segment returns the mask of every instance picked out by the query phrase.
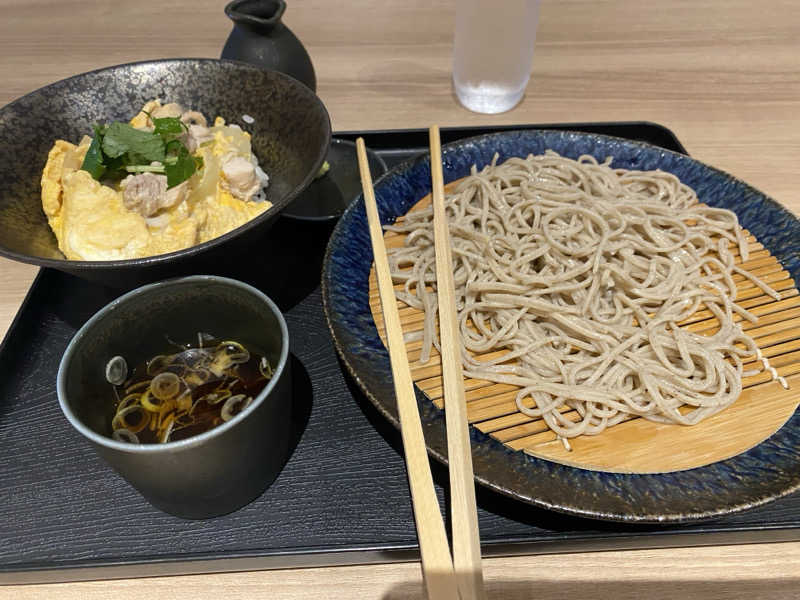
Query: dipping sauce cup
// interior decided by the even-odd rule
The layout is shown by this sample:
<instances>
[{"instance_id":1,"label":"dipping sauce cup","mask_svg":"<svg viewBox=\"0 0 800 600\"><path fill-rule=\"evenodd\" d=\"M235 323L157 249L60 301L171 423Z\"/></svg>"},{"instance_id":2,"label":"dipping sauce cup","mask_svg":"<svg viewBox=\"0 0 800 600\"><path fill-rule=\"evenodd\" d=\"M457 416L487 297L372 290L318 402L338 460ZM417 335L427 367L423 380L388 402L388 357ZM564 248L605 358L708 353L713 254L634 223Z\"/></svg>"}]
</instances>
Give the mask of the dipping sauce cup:
<instances>
[{"instance_id":1,"label":"dipping sauce cup","mask_svg":"<svg viewBox=\"0 0 800 600\"><path fill-rule=\"evenodd\" d=\"M100 310L78 331L66 349L58 371L57 392L61 409L70 423L114 469L158 509L183 518L202 519L230 513L257 498L274 481L288 458L291 406L291 382L288 357L288 328L277 306L259 290L236 280L212 276L192 276L147 285L123 295ZM266 356L275 373L247 407L227 421L203 433L182 440L157 444L134 444L111 439L111 422L115 409L114 393L104 371L111 357L122 356L131 368L166 351L168 339L181 343L196 341L200 331L221 339L236 340Z\"/></svg>"}]
</instances>

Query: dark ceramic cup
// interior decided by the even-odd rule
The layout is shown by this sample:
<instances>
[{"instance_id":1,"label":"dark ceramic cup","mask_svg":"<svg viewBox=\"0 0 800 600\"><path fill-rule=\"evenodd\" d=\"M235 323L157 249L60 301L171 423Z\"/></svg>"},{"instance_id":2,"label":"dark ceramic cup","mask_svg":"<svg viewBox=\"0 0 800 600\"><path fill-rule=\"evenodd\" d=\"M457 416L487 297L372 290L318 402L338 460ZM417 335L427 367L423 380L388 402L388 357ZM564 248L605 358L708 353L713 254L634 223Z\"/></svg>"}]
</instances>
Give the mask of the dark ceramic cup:
<instances>
[{"instance_id":1,"label":"dark ceramic cup","mask_svg":"<svg viewBox=\"0 0 800 600\"><path fill-rule=\"evenodd\" d=\"M97 452L156 508L179 517L197 519L208 518L232 512L254 500L274 481L288 458L291 404L291 382L288 357L288 330L278 307L259 290L235 280L211 276L191 276L148 285L123 295L96 313L74 336L61 360L57 381L58 401L68 421L90 442ZM274 368L274 376L247 408L227 422L205 433L183 440L161 444L131 444L112 440L110 423L114 412L112 389L105 377L105 366L113 356L123 356L130 367L165 351L166 336L179 343L196 340L199 331L221 338L235 340L264 354Z\"/></svg>"}]
</instances>

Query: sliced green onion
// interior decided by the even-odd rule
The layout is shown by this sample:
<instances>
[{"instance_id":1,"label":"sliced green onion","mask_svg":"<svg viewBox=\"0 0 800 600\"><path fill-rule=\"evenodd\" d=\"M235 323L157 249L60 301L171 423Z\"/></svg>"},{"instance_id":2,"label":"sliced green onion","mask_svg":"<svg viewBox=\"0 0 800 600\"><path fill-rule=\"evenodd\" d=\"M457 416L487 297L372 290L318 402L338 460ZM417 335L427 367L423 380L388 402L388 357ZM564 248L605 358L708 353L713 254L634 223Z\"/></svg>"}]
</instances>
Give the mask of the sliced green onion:
<instances>
[{"instance_id":1,"label":"sliced green onion","mask_svg":"<svg viewBox=\"0 0 800 600\"><path fill-rule=\"evenodd\" d=\"M214 358L208 367L211 372L219 378L229 369L234 365L244 363L249 360L250 354L239 342L226 341L219 344L214 352Z\"/></svg>"},{"instance_id":2,"label":"sliced green onion","mask_svg":"<svg viewBox=\"0 0 800 600\"><path fill-rule=\"evenodd\" d=\"M166 420L166 425L164 429L161 433L158 440L162 443L168 442L173 429L175 424L175 419L173 415L169 415ZM162 427L164 426L162 423Z\"/></svg>"},{"instance_id":3,"label":"sliced green onion","mask_svg":"<svg viewBox=\"0 0 800 600\"><path fill-rule=\"evenodd\" d=\"M167 400L176 396L179 392L181 380L177 375L171 372L162 372L154 377L150 384L150 391L152 395L159 400Z\"/></svg>"},{"instance_id":4,"label":"sliced green onion","mask_svg":"<svg viewBox=\"0 0 800 600\"><path fill-rule=\"evenodd\" d=\"M152 395L149 389L141 396L141 405L147 410L151 412L159 413L164 410L168 401L159 399Z\"/></svg>"},{"instance_id":5,"label":"sliced green onion","mask_svg":"<svg viewBox=\"0 0 800 600\"><path fill-rule=\"evenodd\" d=\"M240 363L244 363L248 361L250 357L250 353L244 346L237 342L233 341L225 341L217 346L217 352L221 351L226 353L232 363L236 364Z\"/></svg>"},{"instance_id":6,"label":"sliced green onion","mask_svg":"<svg viewBox=\"0 0 800 600\"><path fill-rule=\"evenodd\" d=\"M140 442L136 434L126 429L116 429L112 434L112 438L116 441L131 443L135 444L139 444Z\"/></svg>"},{"instance_id":7,"label":"sliced green onion","mask_svg":"<svg viewBox=\"0 0 800 600\"><path fill-rule=\"evenodd\" d=\"M105 370L105 376L107 381L113 385L117 386L123 384L127 378L128 370L127 364L124 358L120 356L115 356L108 361Z\"/></svg>"},{"instance_id":8,"label":"sliced green onion","mask_svg":"<svg viewBox=\"0 0 800 600\"><path fill-rule=\"evenodd\" d=\"M150 415L144 410L142 406L136 405L134 406L129 406L117 412L112 421L112 429L115 431L119 429L126 429L132 433L137 433L146 427L150 419ZM132 418L132 415L138 415L138 419Z\"/></svg>"},{"instance_id":9,"label":"sliced green onion","mask_svg":"<svg viewBox=\"0 0 800 600\"><path fill-rule=\"evenodd\" d=\"M227 400L231 395L230 390L224 389L207 394L203 398L208 404L212 406L218 404L223 401Z\"/></svg>"},{"instance_id":10,"label":"sliced green onion","mask_svg":"<svg viewBox=\"0 0 800 600\"><path fill-rule=\"evenodd\" d=\"M135 393L131 393L124 396L117 406L117 413L126 408L130 406L139 405L140 398L141 394Z\"/></svg>"},{"instance_id":11,"label":"sliced green onion","mask_svg":"<svg viewBox=\"0 0 800 600\"><path fill-rule=\"evenodd\" d=\"M179 349L172 354L158 355L138 366L131 377L128 373L122 357L115 357L107 366L109 380L121 381L119 387L114 386L116 413L111 422L114 439L135 443L166 443L178 431L186 429L191 430L206 431L232 419L247 408L253 401L252 390L248 396L246 391L255 377L256 385L263 387L265 380L274 376L273 370L268 360L259 356L253 357L241 343L234 341L220 341L208 333L197 332L197 347L176 344L165 335L168 342ZM252 361L263 378L241 366Z\"/></svg>"},{"instance_id":12,"label":"sliced green onion","mask_svg":"<svg viewBox=\"0 0 800 600\"><path fill-rule=\"evenodd\" d=\"M220 415L223 421L228 421L245 409L252 402L252 398L243 394L237 394L227 399L221 410Z\"/></svg>"},{"instance_id":13,"label":"sliced green onion","mask_svg":"<svg viewBox=\"0 0 800 600\"><path fill-rule=\"evenodd\" d=\"M269 362L266 357L262 357L259 363L259 371L262 376L267 379L272 379L274 372Z\"/></svg>"}]
</instances>

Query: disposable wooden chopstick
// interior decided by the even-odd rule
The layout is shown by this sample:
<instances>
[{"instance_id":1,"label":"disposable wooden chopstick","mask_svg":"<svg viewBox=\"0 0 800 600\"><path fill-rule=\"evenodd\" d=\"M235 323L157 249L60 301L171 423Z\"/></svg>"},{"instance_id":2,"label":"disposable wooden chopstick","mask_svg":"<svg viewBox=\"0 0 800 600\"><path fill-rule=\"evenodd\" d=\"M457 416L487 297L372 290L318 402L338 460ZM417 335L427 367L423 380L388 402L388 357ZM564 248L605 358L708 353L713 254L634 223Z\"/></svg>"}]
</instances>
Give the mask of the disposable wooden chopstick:
<instances>
[{"instance_id":1,"label":"disposable wooden chopstick","mask_svg":"<svg viewBox=\"0 0 800 600\"><path fill-rule=\"evenodd\" d=\"M459 600L458 592L444 524L436 497L410 370L395 297L363 139L359 137L356 142L359 165L379 290L401 427L401 432L421 556L422 568L428 595L430 599Z\"/></svg>"},{"instance_id":2,"label":"disposable wooden chopstick","mask_svg":"<svg viewBox=\"0 0 800 600\"><path fill-rule=\"evenodd\" d=\"M429 131L430 145L435 254L444 401L448 448L453 539L453 556L454 568L462 600L482 600L486 598L483 582L480 545L470 441L468 426L460 349L461 343L456 308L450 238L444 204L444 187L439 126L432 126Z\"/></svg>"}]
</instances>

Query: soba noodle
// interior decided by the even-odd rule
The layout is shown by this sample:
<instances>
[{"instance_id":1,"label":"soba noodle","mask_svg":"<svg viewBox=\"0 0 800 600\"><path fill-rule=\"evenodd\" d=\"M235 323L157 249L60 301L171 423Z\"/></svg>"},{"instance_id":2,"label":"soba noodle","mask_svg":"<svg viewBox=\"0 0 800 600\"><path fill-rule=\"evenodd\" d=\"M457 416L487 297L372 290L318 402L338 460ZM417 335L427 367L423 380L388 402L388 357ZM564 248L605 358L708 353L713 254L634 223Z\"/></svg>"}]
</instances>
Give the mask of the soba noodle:
<instances>
[{"instance_id":1,"label":"soba noodle","mask_svg":"<svg viewBox=\"0 0 800 600\"><path fill-rule=\"evenodd\" d=\"M500 165L492 164L464 179L446 201L452 244L457 305L463 342L462 357L466 377L519 386L516 402L521 413L541 419L562 439L585 434L593 435L634 415L655 421L693 425L735 402L742 389L743 362L761 356L754 342L733 319L734 312L753 322L756 318L736 304L735 272L744 276L770 296L778 294L733 263L736 251L747 261L747 246L734 212L699 204L695 192L670 173L612 169L608 158L602 165L589 155L574 161L549 151L544 155L510 159ZM421 363L428 362L432 345L437 347L436 322L435 262L431 208L413 212L387 230L405 233L405 246L389 251L394 282L406 284L397 298L425 312ZM704 306L719 321L719 330L712 335L697 335L678 325Z\"/></svg>"}]
</instances>

